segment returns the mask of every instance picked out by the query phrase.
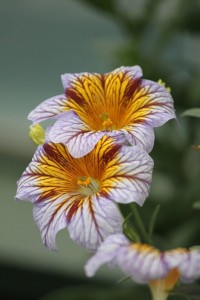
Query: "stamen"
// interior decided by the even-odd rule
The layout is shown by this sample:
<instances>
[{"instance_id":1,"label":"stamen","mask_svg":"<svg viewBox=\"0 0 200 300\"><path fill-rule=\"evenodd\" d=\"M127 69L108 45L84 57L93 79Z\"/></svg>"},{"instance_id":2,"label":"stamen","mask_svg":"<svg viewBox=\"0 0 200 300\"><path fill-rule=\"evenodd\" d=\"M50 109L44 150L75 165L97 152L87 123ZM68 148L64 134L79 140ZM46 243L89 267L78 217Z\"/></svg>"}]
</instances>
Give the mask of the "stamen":
<instances>
[{"instance_id":1,"label":"stamen","mask_svg":"<svg viewBox=\"0 0 200 300\"><path fill-rule=\"evenodd\" d=\"M102 124L105 129L105 130L110 131L112 130L113 124L113 123L109 117L107 120L102 123Z\"/></svg>"},{"instance_id":2,"label":"stamen","mask_svg":"<svg viewBox=\"0 0 200 300\"><path fill-rule=\"evenodd\" d=\"M99 188L99 184L98 180L94 179L90 177L84 176L82 176L77 180L77 184L81 186L80 187L78 190L79 193L85 196L89 196L93 194L98 192Z\"/></svg>"},{"instance_id":3,"label":"stamen","mask_svg":"<svg viewBox=\"0 0 200 300\"><path fill-rule=\"evenodd\" d=\"M112 131L114 128L113 122L112 121L109 116L109 113L106 112L106 113L100 115L100 117L102 121L102 125L104 130L108 131Z\"/></svg>"},{"instance_id":4,"label":"stamen","mask_svg":"<svg viewBox=\"0 0 200 300\"><path fill-rule=\"evenodd\" d=\"M84 176L80 177L77 181L77 184L82 185L87 187L88 186L91 184L91 178L86 176Z\"/></svg>"}]
</instances>

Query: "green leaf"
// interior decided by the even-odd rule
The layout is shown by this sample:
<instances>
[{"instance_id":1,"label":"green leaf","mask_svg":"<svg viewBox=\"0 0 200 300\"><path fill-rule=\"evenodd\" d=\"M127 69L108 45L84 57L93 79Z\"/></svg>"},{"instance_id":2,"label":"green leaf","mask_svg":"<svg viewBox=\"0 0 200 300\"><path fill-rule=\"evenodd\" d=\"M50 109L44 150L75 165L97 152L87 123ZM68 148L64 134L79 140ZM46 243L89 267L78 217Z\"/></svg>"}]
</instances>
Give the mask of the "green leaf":
<instances>
[{"instance_id":1,"label":"green leaf","mask_svg":"<svg viewBox=\"0 0 200 300\"><path fill-rule=\"evenodd\" d=\"M160 205L157 205L151 217L149 226L149 230L148 234L150 239L152 238L152 236L154 229L157 217L160 209Z\"/></svg>"},{"instance_id":2,"label":"green leaf","mask_svg":"<svg viewBox=\"0 0 200 300\"><path fill-rule=\"evenodd\" d=\"M196 117L200 118L200 108L190 108L192 109L188 109L184 111L181 115L182 116L187 116Z\"/></svg>"},{"instance_id":3,"label":"green leaf","mask_svg":"<svg viewBox=\"0 0 200 300\"><path fill-rule=\"evenodd\" d=\"M132 224L129 221L130 217L132 217L132 213L130 213L125 219L123 223L123 232L128 238L130 240L133 242L139 242L141 241L139 236Z\"/></svg>"}]
</instances>

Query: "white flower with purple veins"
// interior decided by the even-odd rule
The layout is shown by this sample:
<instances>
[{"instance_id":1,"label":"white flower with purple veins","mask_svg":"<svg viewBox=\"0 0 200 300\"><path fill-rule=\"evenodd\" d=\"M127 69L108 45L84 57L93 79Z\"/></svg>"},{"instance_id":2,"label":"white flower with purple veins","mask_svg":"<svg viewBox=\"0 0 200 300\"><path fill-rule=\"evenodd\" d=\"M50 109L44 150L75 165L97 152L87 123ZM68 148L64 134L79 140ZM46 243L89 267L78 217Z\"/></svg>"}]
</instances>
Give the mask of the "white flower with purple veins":
<instances>
[{"instance_id":1,"label":"white flower with purple veins","mask_svg":"<svg viewBox=\"0 0 200 300\"><path fill-rule=\"evenodd\" d=\"M145 283L149 285L154 300L166 300L170 291L179 280L185 283L191 282L199 278L200 278L200 248L194 247L189 249L179 248L162 252L150 245L138 243L132 243L122 234L115 234L109 236L100 246L95 254L87 263L85 267L86 274L90 277L94 275L99 267L106 263L110 263L115 266L117 266L128 276L138 283Z\"/></svg>"},{"instance_id":2,"label":"white flower with purple veins","mask_svg":"<svg viewBox=\"0 0 200 300\"><path fill-rule=\"evenodd\" d=\"M66 145L71 155L77 158L84 156L92 150L100 139L105 135L119 137L123 136L125 140L132 145L136 145L148 152L151 152L154 142L154 136L153 127L161 126L169 120L175 117L173 101L168 89L161 84L148 80L142 79L142 70L138 65L131 67L121 67L109 73L103 74L92 73L68 74L61 75L64 88L64 94L50 98L39 105L29 114L28 119L36 123L53 118L57 119L50 131L49 136L52 141L56 143L62 143Z\"/></svg>"},{"instance_id":3,"label":"white flower with purple veins","mask_svg":"<svg viewBox=\"0 0 200 300\"><path fill-rule=\"evenodd\" d=\"M48 247L52 249L56 248L55 240L57 232L66 227L69 231L70 237L80 245L85 247L90 250L95 250L104 239L111 234L123 231L122 228L123 219L117 206L117 203L126 203L135 202L142 205L148 196L151 184L153 164L152 160L146 152L136 147L128 146L117 144L112 137L104 136L96 145L92 151L83 157L77 159L72 156L65 145L57 143L47 142L43 145L39 146L31 162L18 182L17 197L19 199L29 201L34 203L34 219L41 232L43 242Z\"/></svg>"}]
</instances>

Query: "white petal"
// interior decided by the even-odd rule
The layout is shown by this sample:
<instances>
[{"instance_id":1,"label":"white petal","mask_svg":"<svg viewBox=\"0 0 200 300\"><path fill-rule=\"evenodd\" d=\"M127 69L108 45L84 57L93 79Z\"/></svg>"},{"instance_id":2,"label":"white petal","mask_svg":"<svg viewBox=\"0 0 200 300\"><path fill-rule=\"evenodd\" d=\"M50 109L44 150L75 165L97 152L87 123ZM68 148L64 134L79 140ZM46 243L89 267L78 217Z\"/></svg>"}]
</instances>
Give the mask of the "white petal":
<instances>
[{"instance_id":1,"label":"white petal","mask_svg":"<svg viewBox=\"0 0 200 300\"><path fill-rule=\"evenodd\" d=\"M38 123L45 120L55 118L67 110L67 100L65 95L58 95L44 101L40 104L33 110L29 113L28 118L30 120L34 123Z\"/></svg>"},{"instance_id":2,"label":"white petal","mask_svg":"<svg viewBox=\"0 0 200 300\"><path fill-rule=\"evenodd\" d=\"M187 260L186 258L181 264L180 263L179 270L181 274L181 281L185 283L191 282L200 278L200 250L192 250L188 252Z\"/></svg>"},{"instance_id":3,"label":"white petal","mask_svg":"<svg viewBox=\"0 0 200 300\"><path fill-rule=\"evenodd\" d=\"M132 127L127 127L127 131L123 130L124 134L131 145L136 145L143 149L149 153L152 149L154 144L154 137L155 139L153 128L150 127L150 126L143 124L136 124Z\"/></svg>"},{"instance_id":4,"label":"white petal","mask_svg":"<svg viewBox=\"0 0 200 300\"><path fill-rule=\"evenodd\" d=\"M138 78L142 77L143 73L142 75L142 71L141 67L136 65L137 66L125 67L123 66L116 69L111 72L112 73L110 74L115 73L113 74L121 72L126 73L128 73L134 80L134 78ZM108 72L107 74L109 74Z\"/></svg>"},{"instance_id":5,"label":"white petal","mask_svg":"<svg viewBox=\"0 0 200 300\"><path fill-rule=\"evenodd\" d=\"M142 83L140 89L136 95L136 97L135 101L139 101L144 102L144 106L149 111L146 117L145 118L145 123L153 127L161 126L169 120L173 118L176 118L174 109L173 100L171 96L171 95L166 88L156 82L155 82L148 80L142 80Z\"/></svg>"},{"instance_id":6,"label":"white petal","mask_svg":"<svg viewBox=\"0 0 200 300\"><path fill-rule=\"evenodd\" d=\"M126 204L131 202L135 202L142 206L149 193L151 185L153 165L153 161L148 154L144 151L137 147L123 146L117 157L118 160L117 165L120 167L116 168L116 173L111 172L111 176L109 179L109 167L106 173L107 179L107 183L105 179L105 186L108 185L109 191L109 199L117 202ZM110 180L112 183L109 189L109 184ZM112 165L111 168L112 171Z\"/></svg>"},{"instance_id":7,"label":"white petal","mask_svg":"<svg viewBox=\"0 0 200 300\"><path fill-rule=\"evenodd\" d=\"M126 248L120 249L122 250L118 252L118 263L119 267L123 270L126 275L131 276L134 281L140 283L146 283L150 281L151 280L161 278L165 276L168 272L168 268L166 266L164 261L162 260L159 252L156 252L151 249L146 252L139 249L135 249L134 244L133 245Z\"/></svg>"},{"instance_id":8,"label":"white petal","mask_svg":"<svg viewBox=\"0 0 200 300\"><path fill-rule=\"evenodd\" d=\"M90 152L105 133L103 132L95 132L90 130L81 120L75 113L71 113L70 118L66 118L66 114L62 115L53 126L49 133L49 137L53 142L58 143L62 143L66 145L71 155L76 158L82 157Z\"/></svg>"},{"instance_id":9,"label":"white petal","mask_svg":"<svg viewBox=\"0 0 200 300\"><path fill-rule=\"evenodd\" d=\"M126 247L130 244L129 243L128 239L122 234L115 234L108 236L106 240L101 244L97 251L95 255L89 259L85 266L85 270L86 274L88 277L92 277L101 266L106 263L111 263L115 264L118 251L121 247Z\"/></svg>"},{"instance_id":10,"label":"white petal","mask_svg":"<svg viewBox=\"0 0 200 300\"><path fill-rule=\"evenodd\" d=\"M43 201L34 205L33 215L34 217L35 222L40 230L43 242L46 246L52 250L56 250L57 249L55 240L57 232L66 227L66 210L69 205L69 201L66 200L67 196L64 195L53 201L49 200Z\"/></svg>"},{"instance_id":11,"label":"white petal","mask_svg":"<svg viewBox=\"0 0 200 300\"><path fill-rule=\"evenodd\" d=\"M94 195L90 198L86 198L82 204L72 216L69 221L67 226L69 231L70 237L80 245L85 247L89 250L93 251L97 249L97 248L106 237L114 233L122 232L122 224L123 220L119 210L116 205L116 204L109 200L101 197L99 198Z\"/></svg>"}]
</instances>

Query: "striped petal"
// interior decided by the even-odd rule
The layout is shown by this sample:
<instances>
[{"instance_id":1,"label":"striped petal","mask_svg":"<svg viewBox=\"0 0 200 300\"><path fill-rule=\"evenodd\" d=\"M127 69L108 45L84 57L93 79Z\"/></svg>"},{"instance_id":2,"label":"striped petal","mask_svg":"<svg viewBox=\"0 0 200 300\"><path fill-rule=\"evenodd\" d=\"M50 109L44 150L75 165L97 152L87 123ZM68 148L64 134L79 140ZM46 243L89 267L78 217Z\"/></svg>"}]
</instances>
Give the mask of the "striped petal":
<instances>
[{"instance_id":1,"label":"striped petal","mask_svg":"<svg viewBox=\"0 0 200 300\"><path fill-rule=\"evenodd\" d=\"M66 216L66 212L69 205L72 200L68 199L66 195L65 196L61 196L53 201L50 199L40 202L36 203L33 210L33 214L35 222L39 229L41 233L42 240L45 246L52 250L57 250L56 241L56 236L57 232L67 227Z\"/></svg>"},{"instance_id":2,"label":"striped petal","mask_svg":"<svg viewBox=\"0 0 200 300\"><path fill-rule=\"evenodd\" d=\"M97 270L103 265L107 263L110 264L111 262L113 266L114 265L117 264L117 260L118 252L121 248L126 247L130 244L128 240L124 235L119 233L119 234L110 235L99 247L95 255L92 256L88 261L85 266L85 271L87 276L90 277L94 276Z\"/></svg>"},{"instance_id":3,"label":"striped petal","mask_svg":"<svg viewBox=\"0 0 200 300\"><path fill-rule=\"evenodd\" d=\"M144 151L137 147L126 146L122 146L119 152L115 158L115 166L111 162L107 168L102 181L103 182L101 187L104 192L108 194L109 199L117 202L127 204L125 203L135 202L142 206L149 193L152 179L153 161L148 154Z\"/></svg>"},{"instance_id":4,"label":"striped petal","mask_svg":"<svg viewBox=\"0 0 200 300\"><path fill-rule=\"evenodd\" d=\"M67 226L69 231L70 237L80 245L83 246L92 251L96 250L97 248L105 238L111 234L121 232L122 230L122 217L116 205L111 201L105 198L94 195L90 198L84 199L83 203L77 209L77 206L73 204L69 208L67 212Z\"/></svg>"},{"instance_id":5,"label":"striped petal","mask_svg":"<svg viewBox=\"0 0 200 300\"><path fill-rule=\"evenodd\" d=\"M126 138L131 145L136 145L142 149L143 149L149 153L152 149L154 144L154 137L155 139L153 128L147 125L142 124L138 124L134 126L127 126L123 131L124 134Z\"/></svg>"},{"instance_id":6,"label":"striped petal","mask_svg":"<svg viewBox=\"0 0 200 300\"><path fill-rule=\"evenodd\" d=\"M94 275L99 267L106 263L111 263L117 266L127 275L131 277L135 282L142 283L146 283L153 279L158 278L164 277L168 273L168 269L163 260L161 259L159 251L148 245L136 244L131 244L127 238L122 234L116 234L110 236L101 244L96 253L92 258L90 258L85 267L86 275L90 277Z\"/></svg>"},{"instance_id":7,"label":"striped petal","mask_svg":"<svg viewBox=\"0 0 200 300\"><path fill-rule=\"evenodd\" d=\"M198 247L194 247L188 250L182 249L177 249L165 252L165 260L167 263L172 268L174 267L179 268L178 269L180 273L181 281L185 283L191 282L200 278L200 248Z\"/></svg>"},{"instance_id":8,"label":"striped petal","mask_svg":"<svg viewBox=\"0 0 200 300\"><path fill-rule=\"evenodd\" d=\"M161 256L159 251L149 245L137 244L131 244L127 247L121 248L118 253L117 262L118 260L118 265L123 272L132 278L135 282L142 283L146 283L152 280L166 276L169 270Z\"/></svg>"},{"instance_id":9,"label":"striped petal","mask_svg":"<svg viewBox=\"0 0 200 300\"><path fill-rule=\"evenodd\" d=\"M82 157L92 151L95 146L105 133L103 132L99 132L91 131L81 120L76 114L71 111L62 115L52 127L51 131L49 133L49 137L53 142L58 143L62 143L66 145L71 155L76 158Z\"/></svg>"},{"instance_id":10,"label":"striped petal","mask_svg":"<svg viewBox=\"0 0 200 300\"><path fill-rule=\"evenodd\" d=\"M84 73L77 73L73 74L69 73L63 74L61 77L64 89L66 90L70 88L75 86L77 83L77 81L84 81L84 78L89 79L87 78L97 77L96 79L98 78L100 74L94 73L82 72ZM142 77L142 71L140 67L139 66L127 67L122 67L124 66L121 67L116 69L109 73L105 74L106 77L109 78L107 83L109 83L110 79L116 74L118 75L119 73L123 74L127 74L133 79ZM90 83L91 84L93 83L93 79Z\"/></svg>"},{"instance_id":11,"label":"striped petal","mask_svg":"<svg viewBox=\"0 0 200 300\"><path fill-rule=\"evenodd\" d=\"M167 294L170 289L172 289L179 279L183 282L186 283L193 281L200 278L200 248L195 247L188 250L186 249L176 249L162 252L150 245L137 243L131 243L124 235L119 233L110 236L104 241L102 243L94 256L90 258L85 267L86 275L91 277L95 274L99 267L106 263L111 263L119 267L124 273L132 278L135 282L142 283L147 283L150 285L152 292L156 294L156 289L158 293L166 297L157 297L156 299L166 299Z\"/></svg>"},{"instance_id":12,"label":"striped petal","mask_svg":"<svg viewBox=\"0 0 200 300\"><path fill-rule=\"evenodd\" d=\"M147 124L153 127L161 126L169 120L175 118L175 114L173 104L173 100L170 94L167 89L163 86L155 82L148 80L142 79L140 87L136 91L133 96L130 100L132 107L132 113L131 117L134 122L133 127L136 122Z\"/></svg>"},{"instance_id":13,"label":"striped petal","mask_svg":"<svg viewBox=\"0 0 200 300\"><path fill-rule=\"evenodd\" d=\"M44 101L40 104L32 111L30 113L28 116L28 119L34 123L38 123L48 119L56 118L59 115L68 110L67 105L67 99L65 95L58 95Z\"/></svg>"}]
</instances>

